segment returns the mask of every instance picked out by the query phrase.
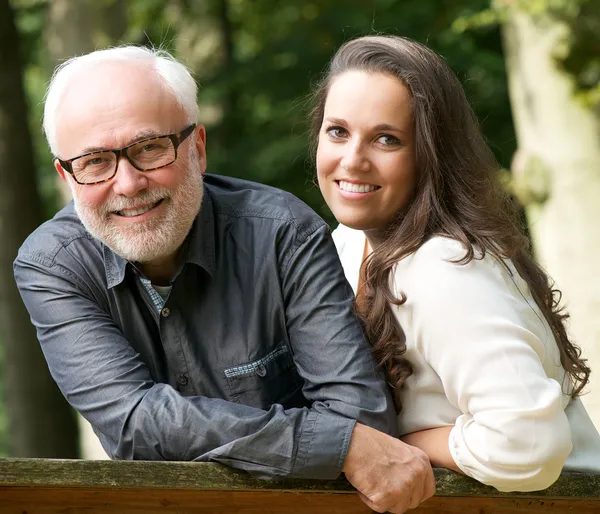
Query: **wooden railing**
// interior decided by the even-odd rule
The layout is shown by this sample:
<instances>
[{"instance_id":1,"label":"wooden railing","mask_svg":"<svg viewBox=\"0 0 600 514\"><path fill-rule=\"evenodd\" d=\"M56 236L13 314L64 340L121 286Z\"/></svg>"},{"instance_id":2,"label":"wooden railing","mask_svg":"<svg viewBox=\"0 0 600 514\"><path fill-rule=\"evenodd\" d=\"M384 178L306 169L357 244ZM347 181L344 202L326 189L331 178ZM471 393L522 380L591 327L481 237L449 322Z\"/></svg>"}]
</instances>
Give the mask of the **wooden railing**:
<instances>
[{"instance_id":1,"label":"wooden railing","mask_svg":"<svg viewBox=\"0 0 600 514\"><path fill-rule=\"evenodd\" d=\"M54 460L41 459L0 459L0 514L99 513L149 514L154 513L271 513L350 514L371 512L359 499L347 481L285 480L274 482L257 480L244 473L217 464L174 462ZM412 512L424 514L492 514L501 513L522 514L545 513L600 514L600 475L565 474L548 490L532 493L502 493L449 470L436 469L437 494Z\"/></svg>"}]
</instances>

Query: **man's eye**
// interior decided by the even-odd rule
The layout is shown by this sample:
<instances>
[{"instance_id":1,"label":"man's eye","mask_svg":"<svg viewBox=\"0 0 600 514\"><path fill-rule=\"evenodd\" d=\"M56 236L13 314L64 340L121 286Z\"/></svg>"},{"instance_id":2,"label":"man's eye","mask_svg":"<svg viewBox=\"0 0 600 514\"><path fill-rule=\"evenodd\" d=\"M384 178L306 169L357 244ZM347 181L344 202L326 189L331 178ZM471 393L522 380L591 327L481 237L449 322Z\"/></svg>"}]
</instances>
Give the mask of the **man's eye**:
<instances>
[{"instance_id":1,"label":"man's eye","mask_svg":"<svg viewBox=\"0 0 600 514\"><path fill-rule=\"evenodd\" d=\"M149 144L144 145L139 151L143 153L151 152L156 150L157 149L157 145L153 143L149 143Z\"/></svg>"},{"instance_id":2,"label":"man's eye","mask_svg":"<svg viewBox=\"0 0 600 514\"><path fill-rule=\"evenodd\" d=\"M101 157L93 157L84 162L86 166L95 166L102 165L109 161L109 159Z\"/></svg>"}]
</instances>

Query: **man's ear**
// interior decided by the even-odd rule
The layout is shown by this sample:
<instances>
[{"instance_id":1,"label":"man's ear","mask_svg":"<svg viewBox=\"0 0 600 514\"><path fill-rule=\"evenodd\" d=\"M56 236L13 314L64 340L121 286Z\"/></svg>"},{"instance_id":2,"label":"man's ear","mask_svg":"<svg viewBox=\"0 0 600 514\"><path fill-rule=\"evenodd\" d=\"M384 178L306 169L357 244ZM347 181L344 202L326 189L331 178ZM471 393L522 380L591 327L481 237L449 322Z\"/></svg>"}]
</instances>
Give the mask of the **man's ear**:
<instances>
[{"instance_id":1,"label":"man's ear","mask_svg":"<svg viewBox=\"0 0 600 514\"><path fill-rule=\"evenodd\" d=\"M207 167L206 142L206 130L204 125L198 125L195 129L195 145L200 159L201 165L201 172L204 173Z\"/></svg>"},{"instance_id":2,"label":"man's ear","mask_svg":"<svg viewBox=\"0 0 600 514\"><path fill-rule=\"evenodd\" d=\"M61 165L57 158L54 161L54 166L59 175L64 182L68 184L67 177L66 178L67 173Z\"/></svg>"}]
</instances>

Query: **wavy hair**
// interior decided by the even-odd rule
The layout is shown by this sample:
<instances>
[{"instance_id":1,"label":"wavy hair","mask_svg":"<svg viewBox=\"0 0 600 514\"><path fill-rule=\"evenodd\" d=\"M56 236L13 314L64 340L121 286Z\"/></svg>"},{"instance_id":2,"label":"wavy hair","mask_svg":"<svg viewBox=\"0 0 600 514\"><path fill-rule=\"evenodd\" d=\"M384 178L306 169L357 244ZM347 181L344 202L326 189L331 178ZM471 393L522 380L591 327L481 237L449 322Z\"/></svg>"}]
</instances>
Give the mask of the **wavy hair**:
<instances>
[{"instance_id":1,"label":"wavy hair","mask_svg":"<svg viewBox=\"0 0 600 514\"><path fill-rule=\"evenodd\" d=\"M365 36L346 42L334 56L323 78L314 91L311 118L311 147L314 156L324 114L324 109L330 85L337 76L352 70L383 74L397 78L407 87L412 99L417 181L412 199L386 230L384 239L364 262L364 297L354 307L364 325L376 359L385 371L389 383L394 389L397 410L401 409L399 394L403 383L413 371L403 355L406 350L404 335L393 314L392 305L403 305L407 298L402 292L397 298L390 286L393 269L396 263L419 248L425 241L434 236L445 236L461 242L466 249L465 255L456 262L463 265L488 253L501 260L511 259L517 271L528 285L534 299L550 327L560 352L560 360L570 383L568 391L575 398L589 381L590 370L581 356L581 350L569 340L565 326L568 315L560 304L561 295L542 268L533 260L528 240L518 227L515 204L497 183L499 166L486 142L458 78L439 55L420 43L399 36Z\"/></svg>"}]
</instances>

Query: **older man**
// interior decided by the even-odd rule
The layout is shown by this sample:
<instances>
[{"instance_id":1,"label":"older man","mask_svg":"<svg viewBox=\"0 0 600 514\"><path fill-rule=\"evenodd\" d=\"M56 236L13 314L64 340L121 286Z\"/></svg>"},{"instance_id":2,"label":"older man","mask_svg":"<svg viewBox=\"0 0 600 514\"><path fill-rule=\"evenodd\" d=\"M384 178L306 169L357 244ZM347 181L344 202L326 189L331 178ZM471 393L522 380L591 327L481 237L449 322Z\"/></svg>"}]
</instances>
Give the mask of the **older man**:
<instances>
[{"instance_id":1,"label":"older man","mask_svg":"<svg viewBox=\"0 0 600 514\"><path fill-rule=\"evenodd\" d=\"M359 324L351 312L351 290L346 283L327 226L309 208L287 193L249 182L204 174L207 165L205 128L198 124L195 82L185 67L164 53L136 47L125 47L91 53L63 64L54 75L46 98L44 127L59 175L70 185L75 201L28 237L15 262L15 277L53 376L68 401L90 421L109 456L122 459L207 460L221 462L265 478L279 476L334 478L343 470L373 509L401 512L432 495L434 486L430 466L423 453L379 431L395 434L395 420L390 398L376 371Z\"/></svg>"}]
</instances>

